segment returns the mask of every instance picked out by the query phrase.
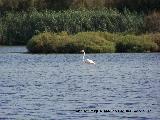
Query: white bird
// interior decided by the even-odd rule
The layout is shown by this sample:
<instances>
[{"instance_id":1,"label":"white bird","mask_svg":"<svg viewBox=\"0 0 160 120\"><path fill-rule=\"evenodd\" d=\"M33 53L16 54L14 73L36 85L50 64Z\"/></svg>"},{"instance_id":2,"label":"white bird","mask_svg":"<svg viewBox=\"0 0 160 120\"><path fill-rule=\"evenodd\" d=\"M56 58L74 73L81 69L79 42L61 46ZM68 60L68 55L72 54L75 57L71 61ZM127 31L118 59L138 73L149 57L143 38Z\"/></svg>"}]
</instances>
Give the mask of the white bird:
<instances>
[{"instance_id":1,"label":"white bird","mask_svg":"<svg viewBox=\"0 0 160 120\"><path fill-rule=\"evenodd\" d=\"M85 51L83 50L80 51L84 54L83 57L83 62L84 62L88 64L94 64L96 63L92 60L88 59L85 60L84 56L85 58Z\"/></svg>"}]
</instances>

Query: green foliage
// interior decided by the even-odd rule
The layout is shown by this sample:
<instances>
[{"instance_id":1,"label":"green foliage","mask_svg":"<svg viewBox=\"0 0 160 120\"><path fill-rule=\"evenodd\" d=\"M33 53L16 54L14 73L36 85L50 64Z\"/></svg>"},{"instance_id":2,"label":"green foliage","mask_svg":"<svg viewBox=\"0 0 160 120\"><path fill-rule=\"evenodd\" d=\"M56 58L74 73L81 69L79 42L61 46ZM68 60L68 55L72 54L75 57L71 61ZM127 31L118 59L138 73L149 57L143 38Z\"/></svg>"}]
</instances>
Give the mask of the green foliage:
<instances>
[{"instance_id":1,"label":"green foliage","mask_svg":"<svg viewBox=\"0 0 160 120\"><path fill-rule=\"evenodd\" d=\"M141 35L137 36L133 34L134 35L129 35L128 33L127 35L120 33L118 33L114 34L116 33L100 32L89 32L88 34L92 35L93 36L99 36L103 38L108 41L110 41L116 44L115 45L116 52L151 52L158 51L158 46L160 42L158 41L160 41L159 36L160 38L159 34L152 34L152 36L150 35Z\"/></svg>"},{"instance_id":2,"label":"green foliage","mask_svg":"<svg viewBox=\"0 0 160 120\"><path fill-rule=\"evenodd\" d=\"M89 35L88 33L79 33L75 35L70 35L62 33L58 34L45 32L45 33L40 34L35 36L28 42L27 47L28 50L33 53L76 53L83 49L90 53L92 52L96 53L109 52L115 52L115 44L112 42L108 41L103 38L102 37Z\"/></svg>"},{"instance_id":3,"label":"green foliage","mask_svg":"<svg viewBox=\"0 0 160 120\"><path fill-rule=\"evenodd\" d=\"M68 34L60 33L61 34L56 34L48 32L43 32L45 33L42 33L33 37L28 43L27 46L27 48L30 52L35 53L52 53L63 52L63 49L59 49L61 48L70 41L68 40L72 38L69 38Z\"/></svg>"},{"instance_id":4,"label":"green foliage","mask_svg":"<svg viewBox=\"0 0 160 120\"><path fill-rule=\"evenodd\" d=\"M73 11L73 10L54 12L56 11L47 11L39 12L35 10L28 12L19 12L21 13L10 12L3 16L0 20L4 26L5 31L4 34L7 39L7 43L11 44L22 45L27 43L27 42L32 36L45 31L54 32L58 33L59 32L66 31L69 33L74 34L79 32L94 31L99 31L116 32L137 33L139 33L141 29L140 29L143 24L143 15L140 15L136 13L130 13L132 12L126 10L123 14L119 12L115 9L116 10L110 9L105 9L101 10L81 10Z\"/></svg>"},{"instance_id":5,"label":"green foliage","mask_svg":"<svg viewBox=\"0 0 160 120\"><path fill-rule=\"evenodd\" d=\"M79 33L73 36L72 39L75 40L71 42L67 45L70 50L71 47L71 51L69 52L78 52L83 49L84 49L89 53L102 53L111 52L115 52L115 44L113 42L109 41L108 41L105 39L99 36L91 34L90 32L81 32L83 33Z\"/></svg>"},{"instance_id":6,"label":"green foliage","mask_svg":"<svg viewBox=\"0 0 160 120\"><path fill-rule=\"evenodd\" d=\"M153 52L157 51L158 47L156 43L148 36L147 35L139 36L131 35L113 34L105 32L84 32L73 35L69 35L66 33L57 33L59 34L46 32L35 36L28 42L27 47L30 53L77 53L83 49L87 51L89 53L94 53L123 52Z\"/></svg>"},{"instance_id":7,"label":"green foliage","mask_svg":"<svg viewBox=\"0 0 160 120\"><path fill-rule=\"evenodd\" d=\"M35 53L39 53L40 52L45 53L50 51L53 50L54 44L53 45L54 39L56 40L54 36L50 33L43 33L37 36L35 36L28 42L27 46L28 50Z\"/></svg>"},{"instance_id":8,"label":"green foliage","mask_svg":"<svg viewBox=\"0 0 160 120\"><path fill-rule=\"evenodd\" d=\"M152 41L149 37L145 36L139 36L129 35L125 35L127 36L123 36L119 37L119 40L117 40L116 45L116 50L119 52L149 52L153 51L152 52L157 50L157 44L153 42Z\"/></svg>"}]
</instances>

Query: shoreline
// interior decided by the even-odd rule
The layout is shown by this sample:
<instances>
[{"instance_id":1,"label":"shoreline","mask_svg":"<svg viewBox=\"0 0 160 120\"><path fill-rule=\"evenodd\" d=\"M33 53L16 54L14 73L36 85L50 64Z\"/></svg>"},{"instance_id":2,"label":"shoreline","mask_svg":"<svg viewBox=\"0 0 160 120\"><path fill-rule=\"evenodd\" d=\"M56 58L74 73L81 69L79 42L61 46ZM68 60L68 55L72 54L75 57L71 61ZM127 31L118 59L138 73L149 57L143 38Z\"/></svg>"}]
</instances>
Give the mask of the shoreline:
<instances>
[{"instance_id":1,"label":"shoreline","mask_svg":"<svg viewBox=\"0 0 160 120\"><path fill-rule=\"evenodd\" d=\"M90 55L92 54L96 54L94 55L99 54L159 54L160 52L115 52L111 53L85 53ZM41 55L49 55L53 54L57 55L66 54L70 54L68 55L72 54L70 55L75 54L82 54L77 52L78 53L31 53L27 51L28 52L0 52L0 54L5 53L19 53L26 54ZM21 46L17 45L12 46L4 45L0 45L0 49L5 48L15 48L19 47L24 48L27 50L26 46L24 45L19 45Z\"/></svg>"}]
</instances>

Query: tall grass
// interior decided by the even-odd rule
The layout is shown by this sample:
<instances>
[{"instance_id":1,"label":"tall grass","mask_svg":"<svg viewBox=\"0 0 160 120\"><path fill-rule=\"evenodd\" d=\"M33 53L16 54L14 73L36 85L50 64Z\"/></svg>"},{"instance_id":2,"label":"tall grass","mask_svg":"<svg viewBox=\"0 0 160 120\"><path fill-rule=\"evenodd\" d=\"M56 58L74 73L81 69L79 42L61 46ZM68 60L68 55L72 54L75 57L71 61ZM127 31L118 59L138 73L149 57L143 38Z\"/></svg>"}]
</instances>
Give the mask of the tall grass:
<instances>
[{"instance_id":1,"label":"tall grass","mask_svg":"<svg viewBox=\"0 0 160 120\"><path fill-rule=\"evenodd\" d=\"M7 41L5 42L8 44L13 44L19 45L26 44L29 39L33 36L41 32L47 31L50 32L55 32L57 33L63 31L73 34L80 32L92 31L96 31L117 32L135 33L139 33L142 31L144 24L143 20L144 16L143 14L139 14L135 12L130 12L129 10L125 10L122 13L115 9L105 9L101 10L71 10L55 12L56 11L47 11L39 12L35 10L28 12L20 12L16 13L12 12L6 13L6 15L1 18L0 19L1 23L0 28L4 29L0 31L0 35L1 35L5 36Z\"/></svg>"}]
</instances>

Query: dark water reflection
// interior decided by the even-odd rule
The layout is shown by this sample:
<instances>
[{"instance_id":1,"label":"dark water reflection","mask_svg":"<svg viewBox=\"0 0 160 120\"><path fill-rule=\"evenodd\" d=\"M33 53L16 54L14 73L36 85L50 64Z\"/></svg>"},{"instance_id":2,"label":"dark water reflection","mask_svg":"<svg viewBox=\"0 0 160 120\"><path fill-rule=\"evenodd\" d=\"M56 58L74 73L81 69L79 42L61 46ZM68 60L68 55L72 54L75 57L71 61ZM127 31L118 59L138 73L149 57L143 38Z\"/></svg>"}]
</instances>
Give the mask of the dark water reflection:
<instances>
[{"instance_id":1,"label":"dark water reflection","mask_svg":"<svg viewBox=\"0 0 160 120\"><path fill-rule=\"evenodd\" d=\"M160 119L160 93L160 55L156 53L151 54L147 53L143 54L89 54L86 56L96 61L97 65L87 65L82 63L82 55L78 54L51 54L45 55L41 54L37 55L35 54L23 54L27 50L23 47L0 47L0 120L10 119L17 120L68 120L66 119L75 120L107 120L105 119L113 120L117 120L121 119L125 120L132 119L144 120L149 119L156 120ZM77 112L72 110L128 110L145 110L145 112L137 112L123 113L113 112L103 113L105 112L93 113ZM149 112L146 110L152 110Z\"/></svg>"}]
</instances>

